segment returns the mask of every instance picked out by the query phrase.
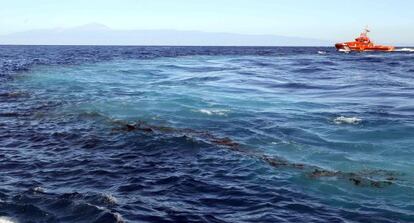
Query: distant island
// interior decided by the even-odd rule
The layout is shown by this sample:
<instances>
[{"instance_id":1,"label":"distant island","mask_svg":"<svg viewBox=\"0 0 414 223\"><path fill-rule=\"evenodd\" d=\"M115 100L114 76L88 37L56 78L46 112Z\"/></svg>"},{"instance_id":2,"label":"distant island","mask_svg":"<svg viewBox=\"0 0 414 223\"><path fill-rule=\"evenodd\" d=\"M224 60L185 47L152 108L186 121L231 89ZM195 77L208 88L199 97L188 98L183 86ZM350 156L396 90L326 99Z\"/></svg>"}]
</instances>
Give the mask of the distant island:
<instances>
[{"instance_id":1,"label":"distant island","mask_svg":"<svg viewBox=\"0 0 414 223\"><path fill-rule=\"evenodd\" d=\"M160 45L189 46L330 46L332 43L328 41L316 39L273 35L252 35L228 33L193 31L165 30L115 30L101 24L94 23L77 27L67 28L41 29L15 33L0 36L0 44L5 45Z\"/></svg>"}]
</instances>

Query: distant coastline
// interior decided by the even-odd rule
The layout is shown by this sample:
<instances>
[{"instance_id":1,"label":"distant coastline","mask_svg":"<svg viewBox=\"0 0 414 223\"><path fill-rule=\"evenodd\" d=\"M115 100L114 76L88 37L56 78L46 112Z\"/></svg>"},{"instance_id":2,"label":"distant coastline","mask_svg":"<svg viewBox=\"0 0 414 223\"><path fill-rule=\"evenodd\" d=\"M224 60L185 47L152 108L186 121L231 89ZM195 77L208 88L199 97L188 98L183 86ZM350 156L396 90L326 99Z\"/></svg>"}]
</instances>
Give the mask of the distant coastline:
<instances>
[{"instance_id":1,"label":"distant coastline","mask_svg":"<svg viewBox=\"0 0 414 223\"><path fill-rule=\"evenodd\" d=\"M91 24L82 26L70 28L41 29L15 33L4 35L0 35L0 45L84 45L127 46L249 46L253 47L268 46L332 46L332 41L307 38L272 35L255 35L215 32L190 31L170 30L115 30L99 24Z\"/></svg>"}]
</instances>

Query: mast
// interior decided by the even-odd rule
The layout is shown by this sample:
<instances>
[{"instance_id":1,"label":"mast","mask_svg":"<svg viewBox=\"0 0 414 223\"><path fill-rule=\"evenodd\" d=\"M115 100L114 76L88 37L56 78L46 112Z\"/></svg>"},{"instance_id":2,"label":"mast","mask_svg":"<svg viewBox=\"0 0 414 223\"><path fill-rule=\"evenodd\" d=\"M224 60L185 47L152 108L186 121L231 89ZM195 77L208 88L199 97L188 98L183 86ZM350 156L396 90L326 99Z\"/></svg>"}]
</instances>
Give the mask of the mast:
<instances>
[{"instance_id":1,"label":"mast","mask_svg":"<svg viewBox=\"0 0 414 223\"><path fill-rule=\"evenodd\" d=\"M361 34L362 37L368 37L368 34L370 31L367 25L364 29L364 30Z\"/></svg>"}]
</instances>

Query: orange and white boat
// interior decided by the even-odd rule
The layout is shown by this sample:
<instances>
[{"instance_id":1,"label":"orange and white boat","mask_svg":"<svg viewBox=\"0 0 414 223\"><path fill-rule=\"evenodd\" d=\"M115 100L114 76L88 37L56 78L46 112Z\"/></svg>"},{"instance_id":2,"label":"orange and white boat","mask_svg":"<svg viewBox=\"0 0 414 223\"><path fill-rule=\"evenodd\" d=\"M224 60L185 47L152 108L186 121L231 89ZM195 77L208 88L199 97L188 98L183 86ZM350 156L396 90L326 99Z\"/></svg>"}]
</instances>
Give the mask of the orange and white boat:
<instances>
[{"instance_id":1,"label":"orange and white boat","mask_svg":"<svg viewBox=\"0 0 414 223\"><path fill-rule=\"evenodd\" d=\"M355 41L351 42L337 43L335 46L338 51L346 51L344 52L357 51L361 52L364 51L394 51L396 47L390 46L376 45L372 42L368 36L368 32L371 32L367 29L365 29Z\"/></svg>"}]
</instances>

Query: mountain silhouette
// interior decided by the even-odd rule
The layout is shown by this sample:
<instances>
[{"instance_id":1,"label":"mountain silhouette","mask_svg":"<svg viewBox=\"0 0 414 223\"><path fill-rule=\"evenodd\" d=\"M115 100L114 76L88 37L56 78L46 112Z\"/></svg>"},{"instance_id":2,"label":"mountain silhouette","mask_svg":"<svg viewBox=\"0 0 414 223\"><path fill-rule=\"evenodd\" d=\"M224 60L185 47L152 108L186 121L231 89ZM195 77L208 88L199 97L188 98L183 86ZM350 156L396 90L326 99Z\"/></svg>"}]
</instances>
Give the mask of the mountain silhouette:
<instances>
[{"instance_id":1,"label":"mountain silhouette","mask_svg":"<svg viewBox=\"0 0 414 223\"><path fill-rule=\"evenodd\" d=\"M252 35L228 33L193 31L165 30L116 30L98 23L92 23L72 28L65 28L43 29L14 33L0 36L0 44L20 45L165 45L188 46L326 46L331 44L326 41L316 39L270 35Z\"/></svg>"}]
</instances>

